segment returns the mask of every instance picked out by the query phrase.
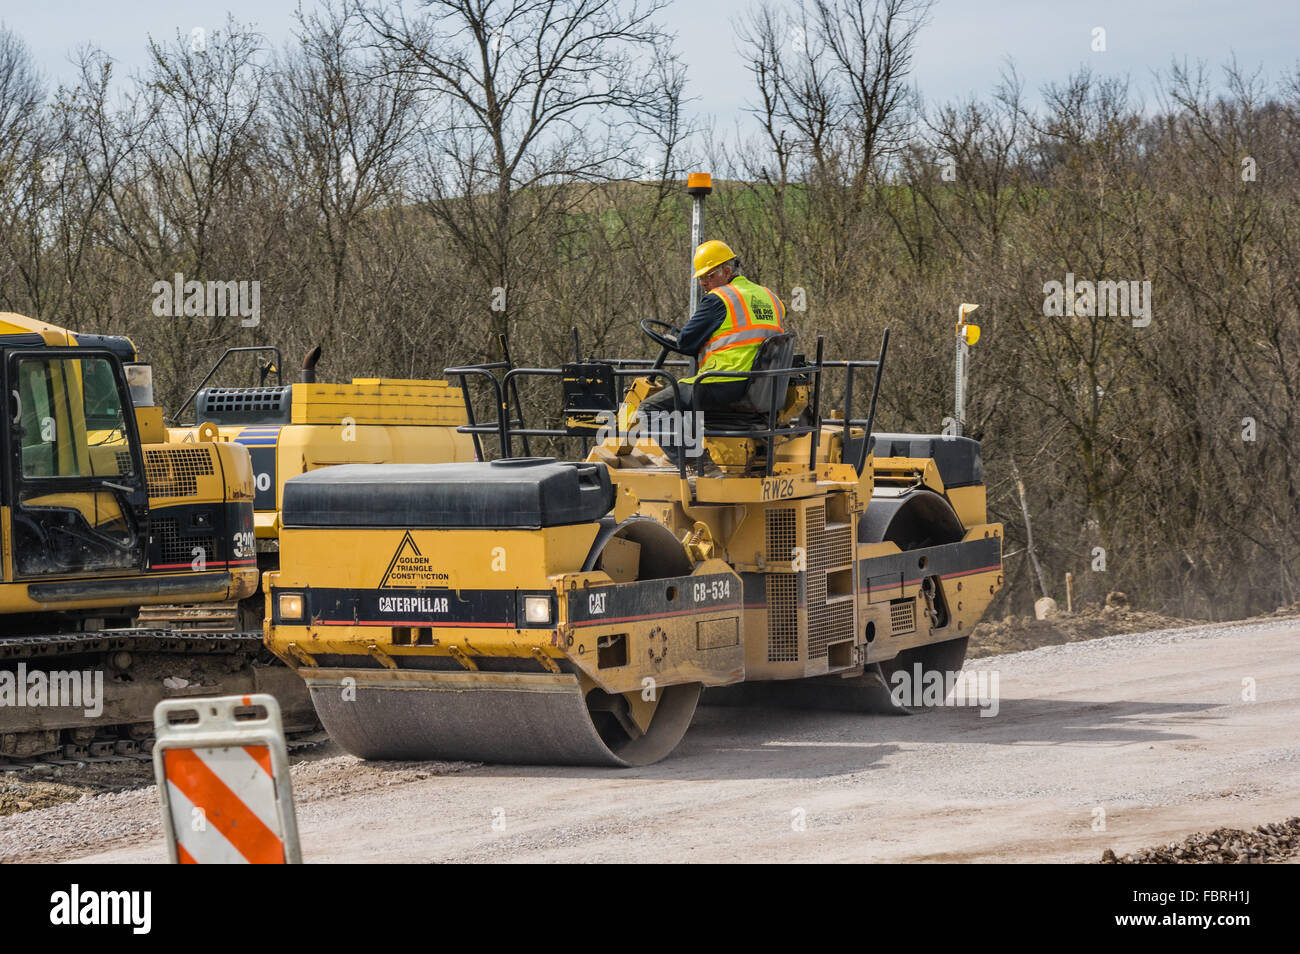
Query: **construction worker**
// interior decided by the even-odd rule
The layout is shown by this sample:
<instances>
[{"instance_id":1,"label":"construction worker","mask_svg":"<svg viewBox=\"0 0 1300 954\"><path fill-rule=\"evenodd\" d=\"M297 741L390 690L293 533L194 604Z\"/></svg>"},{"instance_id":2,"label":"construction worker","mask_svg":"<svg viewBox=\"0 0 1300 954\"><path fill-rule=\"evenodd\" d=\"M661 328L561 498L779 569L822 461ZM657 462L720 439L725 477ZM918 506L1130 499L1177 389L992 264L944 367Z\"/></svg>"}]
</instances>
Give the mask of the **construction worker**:
<instances>
[{"instance_id":1,"label":"construction worker","mask_svg":"<svg viewBox=\"0 0 1300 954\"><path fill-rule=\"evenodd\" d=\"M710 375L702 384L695 381L707 372L750 371L764 339L784 332L785 306L774 292L743 277L738 258L726 243L716 240L703 242L696 250L693 259L694 274L704 292L697 309L680 332L676 350L683 354L698 356L700 362L698 374L679 381L680 409L684 412L723 409L742 398L749 384L749 379ZM649 397L640 407L646 412L668 412L674 409L672 388L666 388ZM663 447L673 461L677 461L676 446Z\"/></svg>"}]
</instances>

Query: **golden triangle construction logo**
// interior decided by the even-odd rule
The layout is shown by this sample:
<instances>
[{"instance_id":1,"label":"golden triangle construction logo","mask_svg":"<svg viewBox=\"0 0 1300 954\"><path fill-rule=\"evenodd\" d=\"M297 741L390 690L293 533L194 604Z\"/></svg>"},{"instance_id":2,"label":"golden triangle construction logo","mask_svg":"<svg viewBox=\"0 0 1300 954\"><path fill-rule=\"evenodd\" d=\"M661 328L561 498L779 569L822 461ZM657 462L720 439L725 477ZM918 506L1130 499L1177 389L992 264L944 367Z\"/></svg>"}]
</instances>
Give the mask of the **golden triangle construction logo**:
<instances>
[{"instance_id":1,"label":"golden triangle construction logo","mask_svg":"<svg viewBox=\"0 0 1300 954\"><path fill-rule=\"evenodd\" d=\"M451 581L448 573L434 568L430 558L422 555L410 532L406 531L388 567L380 584L380 588L410 588L417 589L447 587Z\"/></svg>"}]
</instances>

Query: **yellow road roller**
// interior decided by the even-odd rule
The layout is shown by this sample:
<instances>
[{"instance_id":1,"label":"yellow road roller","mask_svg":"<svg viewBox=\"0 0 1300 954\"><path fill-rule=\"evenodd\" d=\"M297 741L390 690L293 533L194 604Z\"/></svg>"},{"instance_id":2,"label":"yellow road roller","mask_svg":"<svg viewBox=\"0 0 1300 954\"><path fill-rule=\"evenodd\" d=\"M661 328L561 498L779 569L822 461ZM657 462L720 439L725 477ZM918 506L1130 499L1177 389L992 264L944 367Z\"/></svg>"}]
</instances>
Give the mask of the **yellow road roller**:
<instances>
[{"instance_id":1,"label":"yellow road roller","mask_svg":"<svg viewBox=\"0 0 1300 954\"><path fill-rule=\"evenodd\" d=\"M266 575L266 644L305 679L324 727L347 751L367 759L458 759L506 763L644 765L668 756L687 731L698 702L813 707L873 712L898 711L890 680L897 672L955 674L963 664L969 633L1002 585L1002 527L987 520L980 445L963 437L872 432L889 335L872 360L825 360L820 338L812 356L800 354L792 333L764 341L740 403L693 421L675 398L665 421L645 421L639 405L661 389L679 387L665 360L676 330L642 322L643 331L664 347L657 359L582 359L558 368L516 368L505 362L445 369L447 378L460 381L479 461L441 464L342 465L295 476L283 484L280 569ZM522 380L557 389L557 428L527 427L509 398ZM523 441L582 441L581 460L512 456ZM473 396L487 391L496 409L475 415Z\"/></svg>"}]
</instances>

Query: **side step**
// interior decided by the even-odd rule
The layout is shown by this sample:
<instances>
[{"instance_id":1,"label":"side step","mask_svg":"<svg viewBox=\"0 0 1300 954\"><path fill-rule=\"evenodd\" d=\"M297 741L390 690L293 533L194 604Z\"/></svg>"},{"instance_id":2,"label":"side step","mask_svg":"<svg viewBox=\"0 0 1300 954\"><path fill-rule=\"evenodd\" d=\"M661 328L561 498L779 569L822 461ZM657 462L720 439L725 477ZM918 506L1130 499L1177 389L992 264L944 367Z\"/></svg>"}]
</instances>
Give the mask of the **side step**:
<instances>
[{"instance_id":1,"label":"side step","mask_svg":"<svg viewBox=\"0 0 1300 954\"><path fill-rule=\"evenodd\" d=\"M140 607L137 618L137 625L142 628L153 629L166 629L184 632L206 632L217 633L238 631L239 602L234 600L218 603L192 604L168 604Z\"/></svg>"}]
</instances>

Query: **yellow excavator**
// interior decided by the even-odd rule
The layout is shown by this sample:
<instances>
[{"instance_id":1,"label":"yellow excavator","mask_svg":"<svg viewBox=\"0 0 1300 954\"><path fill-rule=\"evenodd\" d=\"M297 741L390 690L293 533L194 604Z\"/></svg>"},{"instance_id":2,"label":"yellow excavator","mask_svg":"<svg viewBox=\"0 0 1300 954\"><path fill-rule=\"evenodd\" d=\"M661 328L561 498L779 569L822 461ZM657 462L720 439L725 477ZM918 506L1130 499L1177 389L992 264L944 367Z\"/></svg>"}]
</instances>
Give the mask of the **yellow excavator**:
<instances>
[{"instance_id":1,"label":"yellow excavator","mask_svg":"<svg viewBox=\"0 0 1300 954\"><path fill-rule=\"evenodd\" d=\"M0 315L0 341L14 416L5 436L4 575L0 596L5 635L0 638L0 758L82 758L136 753L150 734L153 703L165 696L267 691L278 697L289 729L312 729L316 720L302 682L263 649L260 573L277 567L281 488L286 477L346 462L463 461L474 458L473 438L456 430L467 421L460 390L444 382L361 377L348 383L316 382L319 347L308 354L298 382L280 381L281 353L274 347L229 348L180 408L194 407L194 424L167 427L152 397L152 371L127 337L80 334L10 312ZM6 705L5 687L23 678L35 685L83 673L104 675L104 704L92 719L79 707ZM270 355L253 387L209 386L226 361L242 353Z\"/></svg>"},{"instance_id":2,"label":"yellow excavator","mask_svg":"<svg viewBox=\"0 0 1300 954\"><path fill-rule=\"evenodd\" d=\"M212 432L185 443L169 442L160 409L153 405L151 368L139 362L134 345L126 337L80 334L14 313L0 313L0 369L8 409L0 440L4 471L0 523L3 545L0 594L0 757L59 754L68 758L135 751L150 732L153 705L163 696L275 690L293 684L280 667L258 665L262 650L252 633L190 634L175 632L164 617L140 626L142 608L178 603L209 604L237 601L253 594L258 585L253 519L254 476L246 448L214 441ZM62 698L59 689L73 690L77 698Z\"/></svg>"}]
</instances>

